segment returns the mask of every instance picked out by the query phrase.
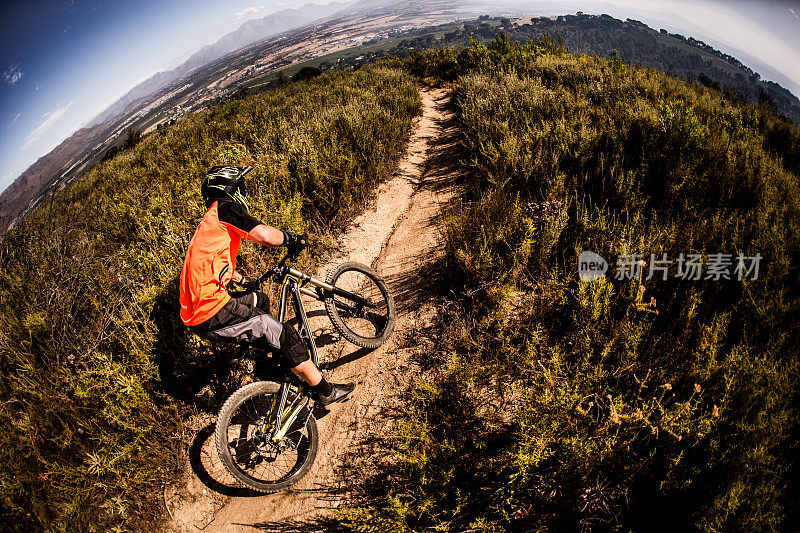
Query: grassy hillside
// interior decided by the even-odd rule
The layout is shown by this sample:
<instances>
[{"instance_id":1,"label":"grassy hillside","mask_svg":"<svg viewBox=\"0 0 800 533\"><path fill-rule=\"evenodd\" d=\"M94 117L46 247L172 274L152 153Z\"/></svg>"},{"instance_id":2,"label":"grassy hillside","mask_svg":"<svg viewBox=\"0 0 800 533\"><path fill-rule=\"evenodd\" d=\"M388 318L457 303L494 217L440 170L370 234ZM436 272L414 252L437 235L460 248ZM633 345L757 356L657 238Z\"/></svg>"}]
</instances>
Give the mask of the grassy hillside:
<instances>
[{"instance_id":1,"label":"grassy hillside","mask_svg":"<svg viewBox=\"0 0 800 533\"><path fill-rule=\"evenodd\" d=\"M788 529L797 521L796 485L798 420L798 346L800 342L800 191L798 129L768 108L728 101L720 92L616 61L572 55L548 43L513 46L501 36L488 47L478 43L459 51L437 50L414 56L406 64L414 73L452 81L467 168L465 192L443 221L445 283L456 299L442 311L434 352L419 356L431 379L416 385L399 429L382 440L390 454L361 485L360 498L339 517L354 530L401 531L573 531L586 529L640 531L766 531ZM713 253L763 255L758 278L706 279ZM700 279L679 279L676 264L648 279L650 254L675 260L682 254L699 254L704 267ZM588 284L578 279L578 254L590 249L613 263L608 275ZM641 279L616 279L621 254L640 254L646 263Z\"/></svg>"},{"instance_id":2,"label":"grassy hillside","mask_svg":"<svg viewBox=\"0 0 800 533\"><path fill-rule=\"evenodd\" d=\"M187 334L178 319L177 280L190 237L205 210L198 192L202 174L212 164L254 165L255 170L248 176L253 214L268 223L294 231L311 230L324 236L344 223L360 207L391 166L391 158L408 134L412 117L421 112L420 99L409 75L379 67L337 73L222 104L142 139L139 144L104 163L37 210L3 240L0 261L0 518L3 530L102 531L142 528L160 514L159 493L176 468L175 454L180 444L182 417L196 404L195 392L209 382L213 356L210 346ZM245 244L240 269L264 265L266 259Z\"/></svg>"}]
</instances>

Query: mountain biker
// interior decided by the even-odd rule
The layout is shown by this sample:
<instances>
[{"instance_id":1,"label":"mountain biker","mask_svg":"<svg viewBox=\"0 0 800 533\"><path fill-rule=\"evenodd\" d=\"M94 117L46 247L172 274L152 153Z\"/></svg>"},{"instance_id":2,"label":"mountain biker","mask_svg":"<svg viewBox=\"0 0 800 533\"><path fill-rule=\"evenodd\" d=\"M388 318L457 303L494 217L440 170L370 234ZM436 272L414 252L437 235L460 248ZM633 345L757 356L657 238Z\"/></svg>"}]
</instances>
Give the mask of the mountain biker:
<instances>
[{"instance_id":1,"label":"mountain biker","mask_svg":"<svg viewBox=\"0 0 800 533\"><path fill-rule=\"evenodd\" d=\"M244 277L236 269L236 258L242 237L265 246L286 246L290 252L299 252L305 244L302 237L264 224L250 215L244 178L253 167L214 166L208 170L202 182L201 193L208 209L195 232L189 245L180 279L180 314L182 321L196 334L211 341L225 341L249 344L267 350L274 350L280 362L312 387L319 402L326 405L345 399L356 386L352 384L330 384L310 359L307 348L295 329L279 322L269 314L269 300L267 295L257 290L257 283ZM233 297L227 292L227 285L232 281L252 291L243 296Z\"/></svg>"}]
</instances>

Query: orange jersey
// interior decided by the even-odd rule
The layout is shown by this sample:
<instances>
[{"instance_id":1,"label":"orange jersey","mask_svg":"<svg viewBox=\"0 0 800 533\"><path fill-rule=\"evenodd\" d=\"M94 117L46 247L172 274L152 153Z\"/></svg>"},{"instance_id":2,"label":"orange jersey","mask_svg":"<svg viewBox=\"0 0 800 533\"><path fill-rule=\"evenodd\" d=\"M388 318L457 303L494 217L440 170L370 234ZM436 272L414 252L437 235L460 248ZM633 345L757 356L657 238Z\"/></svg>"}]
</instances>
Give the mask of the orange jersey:
<instances>
[{"instance_id":1,"label":"orange jersey","mask_svg":"<svg viewBox=\"0 0 800 533\"><path fill-rule=\"evenodd\" d=\"M220 220L218 202L214 202L201 221L189 245L180 278L180 317L187 326L199 325L212 317L231 299L226 289L236 268L236 258L242 238L248 238L248 232L233 224Z\"/></svg>"}]
</instances>

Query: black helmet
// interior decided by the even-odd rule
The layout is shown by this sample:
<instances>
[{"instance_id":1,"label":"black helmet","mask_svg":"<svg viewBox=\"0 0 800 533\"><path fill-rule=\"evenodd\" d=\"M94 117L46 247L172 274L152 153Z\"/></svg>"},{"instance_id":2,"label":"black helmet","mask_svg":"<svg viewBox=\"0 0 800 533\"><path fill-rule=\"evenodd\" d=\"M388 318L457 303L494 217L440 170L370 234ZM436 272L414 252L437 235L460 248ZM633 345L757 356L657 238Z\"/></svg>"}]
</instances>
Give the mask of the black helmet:
<instances>
[{"instance_id":1,"label":"black helmet","mask_svg":"<svg viewBox=\"0 0 800 533\"><path fill-rule=\"evenodd\" d=\"M201 192L207 208L211 206L216 200L224 200L233 201L242 205L249 211L249 207L247 201L247 189L244 182L244 176L251 171L253 167L214 166L208 170L203 180L201 188Z\"/></svg>"}]
</instances>

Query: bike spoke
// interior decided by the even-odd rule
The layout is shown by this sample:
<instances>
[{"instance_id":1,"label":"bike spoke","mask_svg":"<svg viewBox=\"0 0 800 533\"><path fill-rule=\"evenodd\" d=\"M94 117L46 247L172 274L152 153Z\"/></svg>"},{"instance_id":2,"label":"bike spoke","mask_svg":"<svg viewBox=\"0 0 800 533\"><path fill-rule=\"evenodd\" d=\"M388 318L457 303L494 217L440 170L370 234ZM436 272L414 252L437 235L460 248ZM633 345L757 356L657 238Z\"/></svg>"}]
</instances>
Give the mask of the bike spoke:
<instances>
[{"instance_id":1,"label":"bike spoke","mask_svg":"<svg viewBox=\"0 0 800 533\"><path fill-rule=\"evenodd\" d=\"M273 483L282 481L292 475L305 460L309 450L309 437L305 431L305 418L299 417L304 424L298 428L297 421L292 427L293 431L280 442L276 443L270 440L265 422L274 396L257 396L244 402L233 415L229 426L227 443L234 465L245 475L257 481Z\"/></svg>"},{"instance_id":2,"label":"bike spoke","mask_svg":"<svg viewBox=\"0 0 800 533\"><path fill-rule=\"evenodd\" d=\"M366 313L367 320L369 320L375 326L376 334L380 333L385 327L388 320L388 316L370 312L371 313Z\"/></svg>"},{"instance_id":3,"label":"bike spoke","mask_svg":"<svg viewBox=\"0 0 800 533\"><path fill-rule=\"evenodd\" d=\"M368 301L374 306L367 310L363 305L355 304L350 300L341 296L334 296L334 304L340 311L340 316L346 327L357 335L365 337L374 337L381 334L388 321L389 311L386 301L377 284L372 279L357 271L344 272L337 280L337 286L349 291Z\"/></svg>"},{"instance_id":4,"label":"bike spoke","mask_svg":"<svg viewBox=\"0 0 800 533\"><path fill-rule=\"evenodd\" d=\"M303 461L308 450L308 438L303 435L303 439L295 450L289 450L266 457L265 460L255 464L247 473L252 477L258 480L274 482L279 482L293 474Z\"/></svg>"}]
</instances>

